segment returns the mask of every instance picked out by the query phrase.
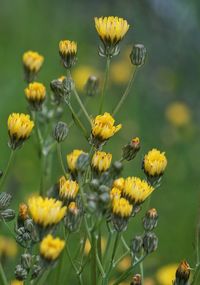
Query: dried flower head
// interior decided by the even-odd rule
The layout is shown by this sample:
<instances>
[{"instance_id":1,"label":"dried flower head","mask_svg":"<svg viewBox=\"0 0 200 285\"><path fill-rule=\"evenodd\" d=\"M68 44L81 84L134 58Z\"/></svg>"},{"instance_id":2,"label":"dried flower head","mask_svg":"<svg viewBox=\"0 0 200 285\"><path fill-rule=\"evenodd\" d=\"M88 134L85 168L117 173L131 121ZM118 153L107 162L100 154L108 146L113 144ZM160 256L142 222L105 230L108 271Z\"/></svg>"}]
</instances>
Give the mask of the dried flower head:
<instances>
[{"instance_id":1,"label":"dried flower head","mask_svg":"<svg viewBox=\"0 0 200 285\"><path fill-rule=\"evenodd\" d=\"M69 154L67 156L67 162L69 170L73 172L77 169L76 166L77 161L80 155L85 153L81 150L76 149L74 150Z\"/></svg>"},{"instance_id":2,"label":"dried flower head","mask_svg":"<svg viewBox=\"0 0 200 285\"><path fill-rule=\"evenodd\" d=\"M145 172L147 176L152 177L157 177L162 176L164 172L167 165L167 159L164 152L161 153L160 151L156 149L152 149L144 156L143 165L144 172Z\"/></svg>"},{"instance_id":3,"label":"dried flower head","mask_svg":"<svg viewBox=\"0 0 200 285\"><path fill-rule=\"evenodd\" d=\"M29 83L28 87L25 90L24 89L26 98L30 104L35 110L40 109L42 104L44 101L46 97L46 90L45 86L41 83L37 82L32 82L34 83Z\"/></svg>"},{"instance_id":4,"label":"dried flower head","mask_svg":"<svg viewBox=\"0 0 200 285\"><path fill-rule=\"evenodd\" d=\"M58 238L55 238L50 234L43 238L43 239L40 244L40 255L46 260L51 262L57 259L61 253L65 245L65 241Z\"/></svg>"},{"instance_id":5,"label":"dried flower head","mask_svg":"<svg viewBox=\"0 0 200 285\"><path fill-rule=\"evenodd\" d=\"M61 201L58 201L52 198L44 198L40 196L36 197L33 197L28 200L28 203L29 211L34 222L39 225L43 227L45 227L55 225L59 223L63 218L66 212L66 207L63 207Z\"/></svg>"},{"instance_id":6,"label":"dried flower head","mask_svg":"<svg viewBox=\"0 0 200 285\"><path fill-rule=\"evenodd\" d=\"M72 67L75 63L76 62L77 48L77 43L73 41L65 40L63 40L59 42L59 52L63 62L63 65L68 69Z\"/></svg>"},{"instance_id":7,"label":"dried flower head","mask_svg":"<svg viewBox=\"0 0 200 285\"><path fill-rule=\"evenodd\" d=\"M112 155L111 153L107 153L102 151L96 151L93 156L92 161L92 167L98 172L102 172L107 170L110 166L112 159Z\"/></svg>"},{"instance_id":8,"label":"dried flower head","mask_svg":"<svg viewBox=\"0 0 200 285\"><path fill-rule=\"evenodd\" d=\"M79 186L77 182L72 180L66 180L66 179L63 175L60 179L59 184L60 184L59 191L59 195L62 199L73 200L77 195L79 188Z\"/></svg>"}]
</instances>

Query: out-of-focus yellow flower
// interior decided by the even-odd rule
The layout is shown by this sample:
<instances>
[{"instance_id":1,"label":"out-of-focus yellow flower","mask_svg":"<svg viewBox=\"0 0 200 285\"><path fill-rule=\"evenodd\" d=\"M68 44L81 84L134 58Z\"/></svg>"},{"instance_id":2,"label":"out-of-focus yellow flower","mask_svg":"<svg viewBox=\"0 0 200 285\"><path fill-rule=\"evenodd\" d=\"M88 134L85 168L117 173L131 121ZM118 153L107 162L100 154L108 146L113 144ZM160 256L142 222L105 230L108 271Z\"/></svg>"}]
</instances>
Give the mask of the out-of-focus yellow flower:
<instances>
[{"instance_id":1,"label":"out-of-focus yellow flower","mask_svg":"<svg viewBox=\"0 0 200 285\"><path fill-rule=\"evenodd\" d=\"M141 180L140 178L136 177L130 177L126 178L124 187L122 191L122 194L129 200L133 203L139 204L143 202L154 190L154 188L149 185L145 180Z\"/></svg>"},{"instance_id":2,"label":"out-of-focus yellow flower","mask_svg":"<svg viewBox=\"0 0 200 285\"><path fill-rule=\"evenodd\" d=\"M113 187L110 192L110 199L113 200L115 198L120 198L121 196L121 192L122 192L119 188Z\"/></svg>"},{"instance_id":3,"label":"out-of-focus yellow flower","mask_svg":"<svg viewBox=\"0 0 200 285\"><path fill-rule=\"evenodd\" d=\"M81 154L83 154L85 153L81 150L76 149L74 150L69 154L65 157L67 157L67 162L69 170L73 172L76 170L76 164L78 159Z\"/></svg>"},{"instance_id":4,"label":"out-of-focus yellow flower","mask_svg":"<svg viewBox=\"0 0 200 285\"><path fill-rule=\"evenodd\" d=\"M132 257L128 256L124 258L123 258L120 262L117 267L118 270L122 272L126 271L131 265L131 258Z\"/></svg>"},{"instance_id":5,"label":"out-of-focus yellow flower","mask_svg":"<svg viewBox=\"0 0 200 285\"><path fill-rule=\"evenodd\" d=\"M59 52L61 57L63 61L63 63L66 68L70 68L74 65L76 61L77 49L77 43L73 41L65 40L63 40L59 42Z\"/></svg>"},{"instance_id":6,"label":"out-of-focus yellow flower","mask_svg":"<svg viewBox=\"0 0 200 285\"><path fill-rule=\"evenodd\" d=\"M125 84L127 83L130 77L131 69L131 65L125 61L124 60L120 60L122 61L115 62L111 65L110 76L111 79L113 83L117 84L115 85L120 85Z\"/></svg>"},{"instance_id":7,"label":"out-of-focus yellow flower","mask_svg":"<svg viewBox=\"0 0 200 285\"><path fill-rule=\"evenodd\" d=\"M175 275L178 265L179 264L170 264L166 265L162 267L158 270L156 274L156 278L160 285L167 285L172 284L172 281L175 280Z\"/></svg>"},{"instance_id":8,"label":"out-of-focus yellow flower","mask_svg":"<svg viewBox=\"0 0 200 285\"><path fill-rule=\"evenodd\" d=\"M185 104L181 102L174 102L167 107L166 112L166 117L169 122L176 127L181 127L185 126L189 124L191 120L191 113L189 107Z\"/></svg>"},{"instance_id":9,"label":"out-of-focus yellow flower","mask_svg":"<svg viewBox=\"0 0 200 285\"><path fill-rule=\"evenodd\" d=\"M100 151L96 151L93 156L92 161L92 166L96 171L101 172L106 171L110 166L112 159L112 154L110 153L108 153Z\"/></svg>"},{"instance_id":10,"label":"out-of-focus yellow flower","mask_svg":"<svg viewBox=\"0 0 200 285\"><path fill-rule=\"evenodd\" d=\"M85 243L84 251L85 255L88 255L90 251L91 247L91 245L88 239L87 239ZM101 241L101 245L102 253L106 252L105 251L106 245L106 241L105 237L102 236Z\"/></svg>"},{"instance_id":11,"label":"out-of-focus yellow flower","mask_svg":"<svg viewBox=\"0 0 200 285\"><path fill-rule=\"evenodd\" d=\"M122 18L115 17L111 16L107 17L101 17L99 18L95 17L95 26L100 38L106 47L107 46L116 46L123 38L127 32L129 28L127 21Z\"/></svg>"},{"instance_id":12,"label":"out-of-focus yellow flower","mask_svg":"<svg viewBox=\"0 0 200 285\"><path fill-rule=\"evenodd\" d=\"M79 186L77 182L72 180L66 180L64 176L63 175L60 179L59 184L60 182L59 195L62 199L67 199L72 200L70 199L75 199L76 196L78 192L79 188Z\"/></svg>"},{"instance_id":13,"label":"out-of-focus yellow flower","mask_svg":"<svg viewBox=\"0 0 200 285\"><path fill-rule=\"evenodd\" d=\"M25 220L28 218L28 206L26 204L22 203L19 205L19 212L18 210L20 219L24 221Z\"/></svg>"},{"instance_id":14,"label":"out-of-focus yellow flower","mask_svg":"<svg viewBox=\"0 0 200 285\"><path fill-rule=\"evenodd\" d=\"M125 179L122 177L119 178L115 180L114 179L113 186L114 187L115 187L121 190L124 188Z\"/></svg>"},{"instance_id":15,"label":"out-of-focus yellow flower","mask_svg":"<svg viewBox=\"0 0 200 285\"><path fill-rule=\"evenodd\" d=\"M63 218L66 212L67 207L62 207L62 202L56 200L52 198L44 198L40 196L36 197L33 197L28 200L28 203L29 211L34 222L39 225L45 227L58 224Z\"/></svg>"},{"instance_id":16,"label":"out-of-focus yellow flower","mask_svg":"<svg viewBox=\"0 0 200 285\"><path fill-rule=\"evenodd\" d=\"M24 53L23 56L22 61L23 59L23 63L26 69L32 72L33 72L37 73L40 69L44 61L44 57L37 52L32 51L28 51Z\"/></svg>"},{"instance_id":17,"label":"out-of-focus yellow flower","mask_svg":"<svg viewBox=\"0 0 200 285\"><path fill-rule=\"evenodd\" d=\"M58 238L55 238L50 234L43 238L43 239L40 244L40 255L45 259L49 261L53 261L58 258L63 249L65 245L65 241Z\"/></svg>"},{"instance_id":18,"label":"out-of-focus yellow flower","mask_svg":"<svg viewBox=\"0 0 200 285\"><path fill-rule=\"evenodd\" d=\"M115 121L113 117L108 113L106 112L102 115L100 115L96 116L92 123L92 134L96 139L97 137L100 141L104 141L108 139L121 129L122 125L120 124L116 126L114 125Z\"/></svg>"},{"instance_id":19,"label":"out-of-focus yellow flower","mask_svg":"<svg viewBox=\"0 0 200 285\"><path fill-rule=\"evenodd\" d=\"M8 118L8 129L10 140L10 146L14 149L18 147L20 145L27 139L28 139L34 126L34 122L30 120L30 116L22 113L21 114L17 113L12 113Z\"/></svg>"},{"instance_id":20,"label":"out-of-focus yellow flower","mask_svg":"<svg viewBox=\"0 0 200 285\"><path fill-rule=\"evenodd\" d=\"M40 107L44 100L45 100L46 94L46 90L45 86L41 83L37 82L33 82L32 84L31 82L25 90L25 94L26 98L30 104L34 107Z\"/></svg>"},{"instance_id":21,"label":"out-of-focus yellow flower","mask_svg":"<svg viewBox=\"0 0 200 285\"><path fill-rule=\"evenodd\" d=\"M94 69L91 67L86 65L82 65L75 69L74 70L72 74L73 79L75 83L76 89L79 91L83 91L83 90L88 79L91 75L98 75L98 72Z\"/></svg>"},{"instance_id":22,"label":"out-of-focus yellow flower","mask_svg":"<svg viewBox=\"0 0 200 285\"><path fill-rule=\"evenodd\" d=\"M144 279L144 285L156 285L155 281L151 278L147 278L149 277L145 278ZM167 284L170 285L172 284Z\"/></svg>"},{"instance_id":23,"label":"out-of-focus yellow flower","mask_svg":"<svg viewBox=\"0 0 200 285\"><path fill-rule=\"evenodd\" d=\"M5 257L12 258L16 256L17 252L17 245L14 239L9 238L4 236L0 236L0 257Z\"/></svg>"},{"instance_id":24,"label":"out-of-focus yellow flower","mask_svg":"<svg viewBox=\"0 0 200 285\"><path fill-rule=\"evenodd\" d=\"M122 218L127 218L131 216L132 211L133 207L129 202L129 201L124 198L114 198L112 201L112 210L113 214Z\"/></svg>"},{"instance_id":25,"label":"out-of-focus yellow flower","mask_svg":"<svg viewBox=\"0 0 200 285\"><path fill-rule=\"evenodd\" d=\"M22 281L20 281L16 279L17 280L12 280L10 284L11 285L22 285L25 283Z\"/></svg>"},{"instance_id":26,"label":"out-of-focus yellow flower","mask_svg":"<svg viewBox=\"0 0 200 285\"><path fill-rule=\"evenodd\" d=\"M148 176L159 176L163 175L164 172L167 165L167 159L164 152L161 153L160 151L156 149L151 149L144 157L143 164L143 168L145 172Z\"/></svg>"}]
</instances>

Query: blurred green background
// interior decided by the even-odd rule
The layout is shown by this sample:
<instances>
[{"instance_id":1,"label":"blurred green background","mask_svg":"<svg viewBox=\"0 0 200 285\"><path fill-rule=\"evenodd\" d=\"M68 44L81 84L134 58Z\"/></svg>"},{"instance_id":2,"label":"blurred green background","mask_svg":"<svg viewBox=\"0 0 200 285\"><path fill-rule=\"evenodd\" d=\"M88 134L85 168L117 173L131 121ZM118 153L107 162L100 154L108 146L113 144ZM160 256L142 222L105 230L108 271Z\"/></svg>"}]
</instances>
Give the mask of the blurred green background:
<instances>
[{"instance_id":1,"label":"blurred green background","mask_svg":"<svg viewBox=\"0 0 200 285\"><path fill-rule=\"evenodd\" d=\"M199 36L200 8L200 1L174 0L144 0L120 1L116 0L86 1L59 0L55 1L40 0L0 0L0 86L1 90L0 119L0 169L4 170L9 154L9 150L7 146L7 117L12 112L27 112L27 104L23 91L25 87L21 60L23 52L27 50L34 50L44 55L45 59L44 65L39 75L38 80L44 83L49 91L49 82L53 79L57 78L65 72L60 62L58 51L58 43L62 38L78 41L78 62L74 69L75 80L81 89L89 72L103 75L105 64L105 60L99 57L97 52L99 40L94 27L94 16L111 15L123 17L128 20L131 27L121 45L121 54L112 60L111 79L106 100L106 111L112 110L126 86L131 66L129 62L129 53L133 43L143 43L148 51L148 56L145 66L139 70L133 87L129 97L116 117L117 122L123 123L123 129L106 146L105 150L112 151L115 159L120 158L121 147L134 136L140 136L142 147L140 153L134 161L126 164L124 175L138 175L143 178L141 167L142 156L150 149L156 147L166 152L168 160L168 167L161 186L152 197L151 206L156 207L159 214L159 225L156 231L159 238L159 247L156 253L152 254L145 262L145 269L147 276L153 276L161 266L171 263L176 263L186 258L193 267L195 263L195 229L198 217L199 199L199 127L200 115L199 84L197 78L200 71L200 40ZM32 137L17 154L4 190L8 189L14 193L13 208L17 209L18 203L31 193L37 191L40 179L40 169L39 162ZM88 151L87 143L81 140L79 132L74 126L70 131L68 139L63 146L63 156L75 148L81 148ZM140 213L127 234L128 241L137 233L141 232L141 218L144 213ZM97 98L91 98L89 105L90 113L95 115ZM54 183L59 175L59 171L55 158L54 171L51 176ZM64 118L67 122L71 121L67 109Z\"/></svg>"}]
</instances>

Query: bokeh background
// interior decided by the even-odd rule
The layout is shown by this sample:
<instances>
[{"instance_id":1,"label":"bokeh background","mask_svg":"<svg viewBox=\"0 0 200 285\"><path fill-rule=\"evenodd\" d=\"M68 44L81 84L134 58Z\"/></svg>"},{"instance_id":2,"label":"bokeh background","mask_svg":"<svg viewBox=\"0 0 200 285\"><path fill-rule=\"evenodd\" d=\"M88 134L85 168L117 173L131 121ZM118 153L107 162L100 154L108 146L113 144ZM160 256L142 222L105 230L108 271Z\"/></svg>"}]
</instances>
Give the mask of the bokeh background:
<instances>
[{"instance_id":1,"label":"bokeh background","mask_svg":"<svg viewBox=\"0 0 200 285\"><path fill-rule=\"evenodd\" d=\"M140 136L142 147L140 153L133 162L127 163L124 175L138 175L143 177L141 166L142 157L149 149L156 147L166 152L168 160L168 167L161 186L151 199L151 206L156 207L159 214L159 224L156 231L159 238L159 247L156 253L152 254L144 263L146 276L150 278L145 284L171 285L170 281L161 280L165 273L157 274L158 270L165 265L174 264L186 258L193 267L195 263L195 230L198 218L200 189L199 182L199 140L200 102L199 97L200 47L199 27L200 17L200 2L196 0L170 0L166 1L158 0L100 0L85 1L61 0L54 1L42 0L0 0L0 157L0 169L4 170L9 154L9 150L7 146L7 117L12 112L27 112L27 103L24 97L25 83L23 79L23 73L21 60L23 52L27 50L35 50L44 55L45 59L44 67L40 73L38 80L44 83L50 93L49 82L65 72L60 62L58 51L58 42L62 39L70 39L78 42L78 61L73 72L75 81L80 92L84 96L83 87L87 77L90 73L98 75L102 78L106 61L99 57L97 52L99 40L94 27L94 16L113 15L124 17L130 24L130 30L121 44L121 53L112 62L109 87L107 92L106 105L106 110L111 111L120 97L128 81L131 68L129 57L132 43L143 43L148 51L148 56L145 66L140 69L129 97L116 117L117 122L122 122L123 130L107 144L106 150L112 151L115 159L120 158L121 148L132 136ZM5 187L13 192L14 197L12 205L16 210L19 202L25 200L30 193L37 192L40 179L39 162L32 137L17 154ZM70 131L68 139L63 146L63 156L75 148L82 148L88 150L87 144L81 140L79 132L74 126ZM141 221L143 211L137 217L136 222L126 235L128 241L136 234L141 232ZM95 115L97 98L91 98L88 107L91 114ZM51 182L55 182L59 175L59 170L55 159ZM7 271L11 278L15 262L10 262ZM66 122L70 122L70 114L66 111L63 118ZM1 234L10 235L6 228L1 228Z\"/></svg>"}]
</instances>

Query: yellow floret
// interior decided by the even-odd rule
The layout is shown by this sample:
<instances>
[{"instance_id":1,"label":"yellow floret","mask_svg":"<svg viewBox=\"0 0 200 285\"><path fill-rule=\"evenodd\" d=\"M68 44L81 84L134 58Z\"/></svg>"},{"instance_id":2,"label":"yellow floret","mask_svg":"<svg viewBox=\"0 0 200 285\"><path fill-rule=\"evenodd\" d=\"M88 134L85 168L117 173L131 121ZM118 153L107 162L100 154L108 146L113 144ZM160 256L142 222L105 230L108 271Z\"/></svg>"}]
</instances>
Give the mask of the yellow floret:
<instances>
[{"instance_id":1,"label":"yellow floret","mask_svg":"<svg viewBox=\"0 0 200 285\"><path fill-rule=\"evenodd\" d=\"M147 153L144 158L143 165L144 170L147 175L152 176L158 176L163 174L167 165L167 160L164 152L161 153L160 151L156 149L153 149Z\"/></svg>"},{"instance_id":2,"label":"yellow floret","mask_svg":"<svg viewBox=\"0 0 200 285\"><path fill-rule=\"evenodd\" d=\"M58 258L63 249L65 245L65 241L58 238L55 238L50 234L43 238L43 239L40 244L40 255L45 259L51 261L53 261Z\"/></svg>"}]
</instances>

